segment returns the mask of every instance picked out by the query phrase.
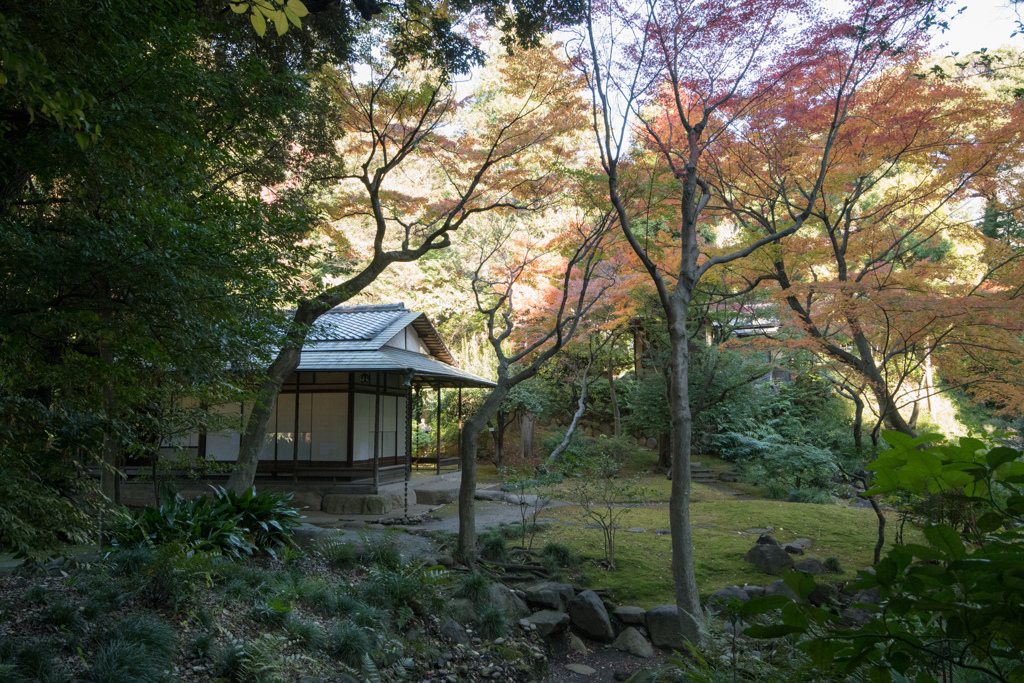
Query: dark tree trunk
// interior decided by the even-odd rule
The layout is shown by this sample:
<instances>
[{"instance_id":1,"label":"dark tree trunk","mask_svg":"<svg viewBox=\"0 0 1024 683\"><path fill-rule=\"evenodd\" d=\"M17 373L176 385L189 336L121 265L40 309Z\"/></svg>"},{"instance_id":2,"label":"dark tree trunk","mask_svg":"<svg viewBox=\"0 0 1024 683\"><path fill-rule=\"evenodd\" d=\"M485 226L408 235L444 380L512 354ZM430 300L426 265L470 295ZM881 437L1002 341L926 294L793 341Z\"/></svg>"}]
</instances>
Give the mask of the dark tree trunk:
<instances>
[{"instance_id":1,"label":"dark tree trunk","mask_svg":"<svg viewBox=\"0 0 1024 683\"><path fill-rule=\"evenodd\" d=\"M534 429L535 421L533 415L522 411L519 421L520 425L521 447L521 457L525 460L533 457L534 439Z\"/></svg>"},{"instance_id":2,"label":"dark tree trunk","mask_svg":"<svg viewBox=\"0 0 1024 683\"><path fill-rule=\"evenodd\" d=\"M617 438L621 436L621 415L617 400L615 385L614 364L614 343L609 353L608 374L610 399L613 417L614 436Z\"/></svg>"},{"instance_id":3,"label":"dark tree trunk","mask_svg":"<svg viewBox=\"0 0 1024 683\"><path fill-rule=\"evenodd\" d=\"M503 387L499 378L499 386L495 388L476 412L466 420L463 426L463 437L460 450L461 480L459 494L459 527L457 552L461 560L471 567L475 567L476 553L475 503L477 454L477 440L481 432L485 427L490 417L499 407L508 393L510 387Z\"/></svg>"}]
</instances>

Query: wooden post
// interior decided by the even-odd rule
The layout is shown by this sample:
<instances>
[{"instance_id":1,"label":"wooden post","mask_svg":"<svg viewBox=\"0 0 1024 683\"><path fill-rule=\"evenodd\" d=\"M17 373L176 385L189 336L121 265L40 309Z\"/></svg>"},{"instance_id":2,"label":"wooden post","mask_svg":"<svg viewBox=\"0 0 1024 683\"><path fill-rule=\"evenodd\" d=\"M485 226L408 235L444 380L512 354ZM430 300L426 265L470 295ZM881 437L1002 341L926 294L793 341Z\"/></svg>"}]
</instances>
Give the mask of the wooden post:
<instances>
[{"instance_id":1,"label":"wooden post","mask_svg":"<svg viewBox=\"0 0 1024 683\"><path fill-rule=\"evenodd\" d=\"M293 483L297 483L297 469L299 442L299 421L300 415L299 411L300 401L300 374L296 372L295 402L293 432L293 470L292 475Z\"/></svg>"},{"instance_id":2,"label":"wooden post","mask_svg":"<svg viewBox=\"0 0 1024 683\"><path fill-rule=\"evenodd\" d=\"M457 418L458 430L457 442L458 450L457 452L461 454L462 446L462 414L461 410L462 404L462 387L458 386L458 391Z\"/></svg>"},{"instance_id":3,"label":"wooden post","mask_svg":"<svg viewBox=\"0 0 1024 683\"><path fill-rule=\"evenodd\" d=\"M383 373L378 373L378 380L376 384L375 403L375 408L373 465L373 492L376 493L379 485L379 466L380 444L380 397L381 393L380 382L380 378L384 376Z\"/></svg>"},{"instance_id":4,"label":"wooden post","mask_svg":"<svg viewBox=\"0 0 1024 683\"><path fill-rule=\"evenodd\" d=\"M439 383L436 387L437 405L436 428L436 464L435 471L436 475L439 475L441 470L441 388Z\"/></svg>"}]
</instances>

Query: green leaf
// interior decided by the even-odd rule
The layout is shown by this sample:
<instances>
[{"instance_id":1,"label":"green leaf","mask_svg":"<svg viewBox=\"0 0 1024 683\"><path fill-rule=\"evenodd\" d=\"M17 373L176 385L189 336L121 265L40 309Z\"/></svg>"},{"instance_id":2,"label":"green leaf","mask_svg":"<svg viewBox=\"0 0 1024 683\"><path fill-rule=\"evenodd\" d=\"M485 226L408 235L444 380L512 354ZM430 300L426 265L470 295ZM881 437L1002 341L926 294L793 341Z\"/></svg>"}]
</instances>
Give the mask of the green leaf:
<instances>
[{"instance_id":1,"label":"green leaf","mask_svg":"<svg viewBox=\"0 0 1024 683\"><path fill-rule=\"evenodd\" d=\"M89 146L90 142L90 138L88 134L83 132L77 132L75 135L76 140L82 150L84 150Z\"/></svg>"},{"instance_id":2,"label":"green leaf","mask_svg":"<svg viewBox=\"0 0 1024 683\"><path fill-rule=\"evenodd\" d=\"M833 644L827 640L819 639L802 642L798 647L808 654L814 666L821 671L828 671L832 666L835 652Z\"/></svg>"},{"instance_id":3,"label":"green leaf","mask_svg":"<svg viewBox=\"0 0 1024 683\"><path fill-rule=\"evenodd\" d=\"M924 528L924 534L927 540L935 547L946 554L949 559L962 559L966 554L966 549L958 533L953 529L947 525L937 524L932 524Z\"/></svg>"},{"instance_id":4,"label":"green leaf","mask_svg":"<svg viewBox=\"0 0 1024 683\"><path fill-rule=\"evenodd\" d=\"M286 7L293 12L300 18L302 18L308 15L308 10L301 0L287 0Z\"/></svg>"},{"instance_id":5,"label":"green leaf","mask_svg":"<svg viewBox=\"0 0 1024 683\"><path fill-rule=\"evenodd\" d=\"M787 596L783 595L774 595L753 598L743 605L740 611L742 616L749 616L761 614L793 604L793 600Z\"/></svg>"},{"instance_id":6,"label":"green leaf","mask_svg":"<svg viewBox=\"0 0 1024 683\"><path fill-rule=\"evenodd\" d=\"M251 22L258 35L262 38L265 34L266 30L266 21L262 13L259 8L254 7L250 15Z\"/></svg>"},{"instance_id":7,"label":"green leaf","mask_svg":"<svg viewBox=\"0 0 1024 683\"><path fill-rule=\"evenodd\" d=\"M783 577L783 581L802 599L806 600L816 586L814 578L810 575L799 572L790 572Z\"/></svg>"},{"instance_id":8,"label":"green leaf","mask_svg":"<svg viewBox=\"0 0 1024 683\"><path fill-rule=\"evenodd\" d=\"M986 455L986 462L990 468L995 469L1004 464L1016 460L1021 457L1021 453L1011 448L1005 447L997 447L989 451Z\"/></svg>"},{"instance_id":9,"label":"green leaf","mask_svg":"<svg viewBox=\"0 0 1024 683\"><path fill-rule=\"evenodd\" d=\"M229 3L229 6L233 12L239 14L244 13L249 10L249 4L245 3Z\"/></svg>"},{"instance_id":10,"label":"green leaf","mask_svg":"<svg viewBox=\"0 0 1024 683\"><path fill-rule=\"evenodd\" d=\"M1002 527L1003 523L1003 518L1001 514L993 511L985 512L976 522L978 530L982 533L988 533L996 530Z\"/></svg>"}]
</instances>

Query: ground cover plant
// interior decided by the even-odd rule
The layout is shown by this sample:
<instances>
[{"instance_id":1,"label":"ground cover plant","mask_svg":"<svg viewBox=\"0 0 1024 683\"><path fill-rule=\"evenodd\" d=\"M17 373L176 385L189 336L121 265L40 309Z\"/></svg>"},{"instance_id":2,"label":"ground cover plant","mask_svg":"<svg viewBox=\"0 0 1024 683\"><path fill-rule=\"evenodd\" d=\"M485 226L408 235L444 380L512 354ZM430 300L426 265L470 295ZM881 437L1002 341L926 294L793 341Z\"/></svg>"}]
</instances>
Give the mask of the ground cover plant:
<instances>
[{"instance_id":1,"label":"ground cover plant","mask_svg":"<svg viewBox=\"0 0 1024 683\"><path fill-rule=\"evenodd\" d=\"M761 534L745 530L773 527L772 536L782 543L809 537L815 543L808 555L822 559L835 556L845 572L836 576L835 580L852 580L858 570L870 565L876 536L874 512L866 509L761 500L732 500L694 501L692 516L697 581L703 601L713 592L730 585L766 585L777 578L760 573L741 559ZM653 505L632 510L628 523L631 527L644 528L647 533L631 533L624 529L618 534L617 571L596 570L594 562L604 557L601 529L583 529L579 511L572 507L556 507L547 514L560 520L539 536L540 541L561 543L582 556L590 568L587 572L595 587L608 587L618 601L648 607L671 602L670 537L655 532L668 529L667 509L663 506ZM909 525L905 530L905 539L921 539L920 531ZM891 537L886 547L893 547Z\"/></svg>"}]
</instances>

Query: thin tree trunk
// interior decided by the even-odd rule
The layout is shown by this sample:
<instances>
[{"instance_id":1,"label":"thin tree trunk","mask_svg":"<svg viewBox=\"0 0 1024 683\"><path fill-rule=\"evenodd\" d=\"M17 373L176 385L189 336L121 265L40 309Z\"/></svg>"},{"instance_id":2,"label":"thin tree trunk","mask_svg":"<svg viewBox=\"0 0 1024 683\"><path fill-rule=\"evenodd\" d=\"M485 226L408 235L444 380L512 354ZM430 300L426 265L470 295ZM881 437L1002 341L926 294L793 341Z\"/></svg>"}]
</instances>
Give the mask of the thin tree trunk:
<instances>
[{"instance_id":1,"label":"thin tree trunk","mask_svg":"<svg viewBox=\"0 0 1024 683\"><path fill-rule=\"evenodd\" d=\"M563 440L550 455L548 460L554 462L567 448L585 410L585 400L587 392L587 379L589 371L593 362L593 356L591 356L581 378L581 390L577 408L571 421L565 436Z\"/></svg>"},{"instance_id":2,"label":"thin tree trunk","mask_svg":"<svg viewBox=\"0 0 1024 683\"><path fill-rule=\"evenodd\" d=\"M877 517L878 521L877 542L874 548L873 559L873 564L878 564L880 561L880 556L884 545L885 537L885 533L886 519L879 506L875 496L866 497L875 513Z\"/></svg>"},{"instance_id":3,"label":"thin tree trunk","mask_svg":"<svg viewBox=\"0 0 1024 683\"><path fill-rule=\"evenodd\" d=\"M686 327L686 316L690 295L684 286L677 286L671 297L672 306L668 313L671 351L668 381L672 427L671 493L669 507L670 526L673 546L672 567L677 607L679 611L683 636L691 643L698 644L701 640L700 632L704 622L694 568L692 538L690 524L691 456L691 435L692 419L689 402L688 372L689 362Z\"/></svg>"},{"instance_id":4,"label":"thin tree trunk","mask_svg":"<svg viewBox=\"0 0 1024 683\"><path fill-rule=\"evenodd\" d=\"M853 427L853 435L855 447L858 453L862 451L863 447L863 422L864 402L856 392L851 391L850 395L854 401L855 407L855 415Z\"/></svg>"},{"instance_id":5,"label":"thin tree trunk","mask_svg":"<svg viewBox=\"0 0 1024 683\"><path fill-rule=\"evenodd\" d=\"M614 436L617 438L621 436L621 416L616 394L614 371L614 343L609 354L608 372L610 399L612 410L613 418Z\"/></svg>"},{"instance_id":6,"label":"thin tree trunk","mask_svg":"<svg viewBox=\"0 0 1024 683\"><path fill-rule=\"evenodd\" d=\"M505 463L505 457L504 440L506 424L506 415L504 411L498 410L495 415L495 421L496 427L493 436L495 443L495 463L497 467L504 467Z\"/></svg>"}]
</instances>

